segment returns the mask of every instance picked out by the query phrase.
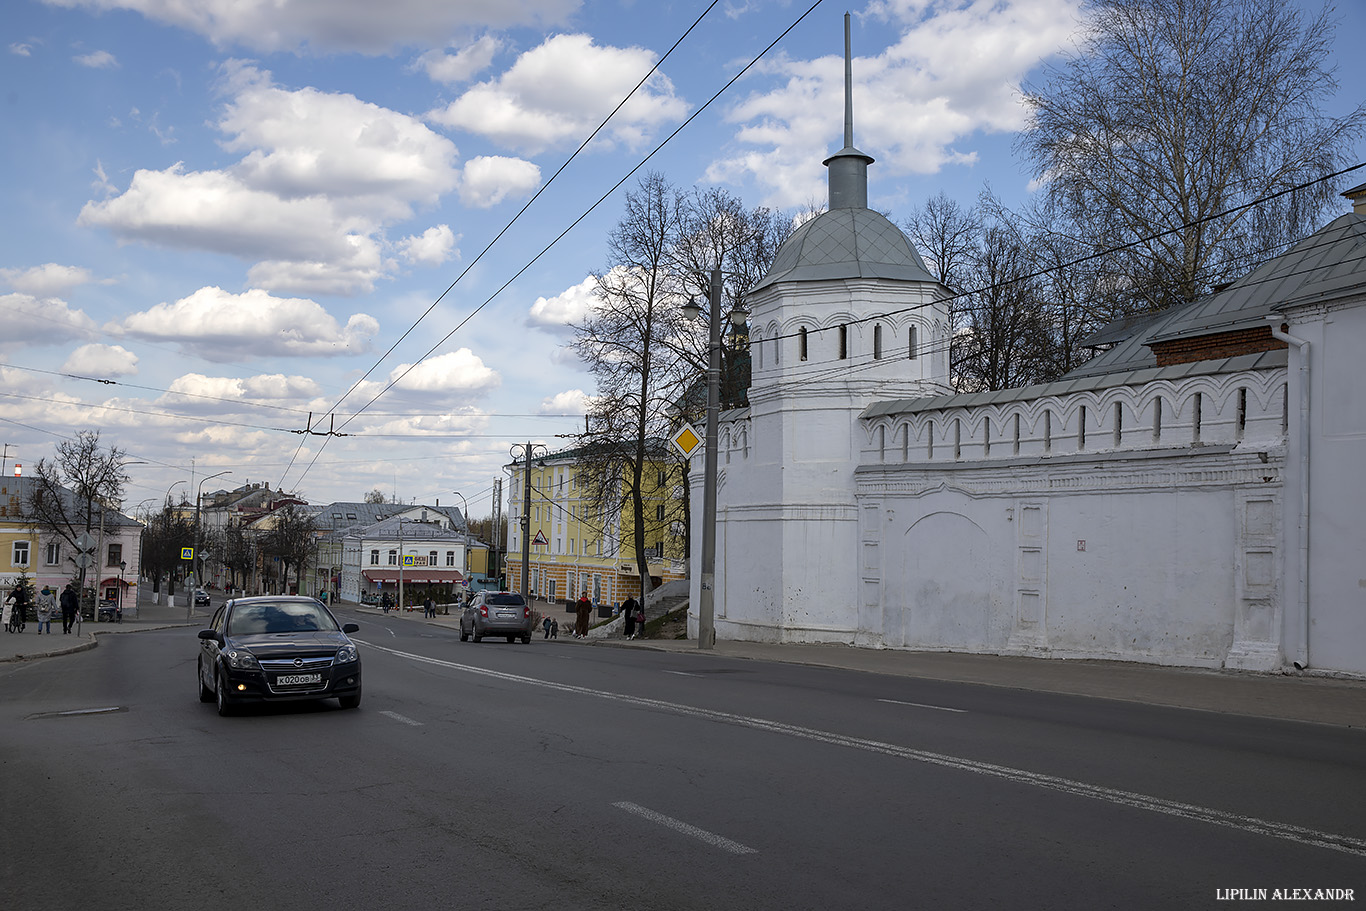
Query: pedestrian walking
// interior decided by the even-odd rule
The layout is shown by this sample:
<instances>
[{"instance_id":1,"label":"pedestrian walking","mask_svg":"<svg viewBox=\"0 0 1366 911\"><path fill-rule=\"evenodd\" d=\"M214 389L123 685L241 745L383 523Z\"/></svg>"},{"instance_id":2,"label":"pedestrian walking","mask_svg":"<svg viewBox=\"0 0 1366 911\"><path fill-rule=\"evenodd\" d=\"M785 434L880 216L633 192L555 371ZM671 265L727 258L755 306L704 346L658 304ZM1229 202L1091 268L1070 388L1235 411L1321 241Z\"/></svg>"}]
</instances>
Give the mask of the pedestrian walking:
<instances>
[{"instance_id":1,"label":"pedestrian walking","mask_svg":"<svg viewBox=\"0 0 1366 911\"><path fill-rule=\"evenodd\" d=\"M23 577L12 589L6 599L6 603L13 602L13 608L10 614L10 619L6 626L7 630L11 632L23 632L26 625L27 608L30 598L30 592L26 581Z\"/></svg>"},{"instance_id":2,"label":"pedestrian walking","mask_svg":"<svg viewBox=\"0 0 1366 911\"><path fill-rule=\"evenodd\" d=\"M381 599L381 604L383 612L387 614L389 611L393 603L392 599L389 593L385 592Z\"/></svg>"},{"instance_id":3,"label":"pedestrian walking","mask_svg":"<svg viewBox=\"0 0 1366 911\"><path fill-rule=\"evenodd\" d=\"M550 638L550 634L552 621L550 617L546 616L543 620L542 624L544 633L543 638L548 639Z\"/></svg>"},{"instance_id":4,"label":"pedestrian walking","mask_svg":"<svg viewBox=\"0 0 1366 911\"><path fill-rule=\"evenodd\" d=\"M575 638L586 638L588 633L591 609L591 604L585 591L580 597L576 603L576 615Z\"/></svg>"},{"instance_id":5,"label":"pedestrian walking","mask_svg":"<svg viewBox=\"0 0 1366 911\"><path fill-rule=\"evenodd\" d=\"M44 586L37 600L37 620L38 634L45 632L51 636L51 618L58 608L50 586Z\"/></svg>"},{"instance_id":6,"label":"pedestrian walking","mask_svg":"<svg viewBox=\"0 0 1366 911\"><path fill-rule=\"evenodd\" d=\"M645 614L643 605L639 604L636 606L637 637L643 637L645 630Z\"/></svg>"},{"instance_id":7,"label":"pedestrian walking","mask_svg":"<svg viewBox=\"0 0 1366 911\"><path fill-rule=\"evenodd\" d=\"M622 612L624 616L624 632L625 638L630 639L635 638L636 621L636 600L629 596L622 606Z\"/></svg>"},{"instance_id":8,"label":"pedestrian walking","mask_svg":"<svg viewBox=\"0 0 1366 911\"><path fill-rule=\"evenodd\" d=\"M60 596L60 608L63 626L63 634L70 634L75 622L78 607L78 598L76 594L74 583L68 582Z\"/></svg>"},{"instance_id":9,"label":"pedestrian walking","mask_svg":"<svg viewBox=\"0 0 1366 911\"><path fill-rule=\"evenodd\" d=\"M554 639L558 638L559 625L557 619L552 619L550 627L550 638Z\"/></svg>"},{"instance_id":10,"label":"pedestrian walking","mask_svg":"<svg viewBox=\"0 0 1366 911\"><path fill-rule=\"evenodd\" d=\"M435 618L435 608L433 599L429 595L424 602L424 618Z\"/></svg>"}]
</instances>

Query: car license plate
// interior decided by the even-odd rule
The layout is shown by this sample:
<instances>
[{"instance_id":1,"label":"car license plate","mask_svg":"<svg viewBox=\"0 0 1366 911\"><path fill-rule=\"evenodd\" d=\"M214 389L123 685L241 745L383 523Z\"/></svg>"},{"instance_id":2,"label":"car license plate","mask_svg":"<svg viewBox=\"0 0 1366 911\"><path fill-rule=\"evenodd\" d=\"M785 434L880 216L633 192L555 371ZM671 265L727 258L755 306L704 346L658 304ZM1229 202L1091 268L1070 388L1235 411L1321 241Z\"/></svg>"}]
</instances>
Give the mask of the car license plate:
<instances>
[{"instance_id":1,"label":"car license plate","mask_svg":"<svg viewBox=\"0 0 1366 911\"><path fill-rule=\"evenodd\" d=\"M278 675L275 680L275 685L280 686L286 686L316 684L321 682L321 674L293 674L289 675Z\"/></svg>"},{"instance_id":2,"label":"car license plate","mask_svg":"<svg viewBox=\"0 0 1366 911\"><path fill-rule=\"evenodd\" d=\"M515 611L499 611L498 615L500 619L516 619L518 615Z\"/></svg>"}]
</instances>

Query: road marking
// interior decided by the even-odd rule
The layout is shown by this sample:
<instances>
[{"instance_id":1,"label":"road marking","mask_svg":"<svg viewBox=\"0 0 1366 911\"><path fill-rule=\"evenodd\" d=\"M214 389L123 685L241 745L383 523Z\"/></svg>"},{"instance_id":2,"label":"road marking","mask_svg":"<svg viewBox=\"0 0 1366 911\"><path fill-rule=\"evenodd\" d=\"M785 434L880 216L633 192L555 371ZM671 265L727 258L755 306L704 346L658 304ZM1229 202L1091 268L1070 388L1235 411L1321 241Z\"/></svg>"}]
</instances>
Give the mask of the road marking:
<instances>
[{"instance_id":1,"label":"road marking","mask_svg":"<svg viewBox=\"0 0 1366 911\"><path fill-rule=\"evenodd\" d=\"M751 717L647 698L595 690L585 687L542 680L400 651L358 640L353 640L399 657L516 683L653 708L683 715L896 757L1130 807L1354 855L1366 858L1366 840L1179 802L1000 765Z\"/></svg>"},{"instance_id":2,"label":"road marking","mask_svg":"<svg viewBox=\"0 0 1366 911\"><path fill-rule=\"evenodd\" d=\"M392 711L385 710L378 713L391 718L402 723L412 726L423 726L423 723L412 719Z\"/></svg>"},{"instance_id":3,"label":"road marking","mask_svg":"<svg viewBox=\"0 0 1366 911\"><path fill-rule=\"evenodd\" d=\"M960 713L967 713L967 710L955 708L925 704L888 699L878 699L879 702L941 711Z\"/></svg>"},{"instance_id":4,"label":"road marking","mask_svg":"<svg viewBox=\"0 0 1366 911\"><path fill-rule=\"evenodd\" d=\"M614 803L613 806L642 817L650 821L664 826L734 854L749 854L758 853L755 849L657 812L632 803L623 801Z\"/></svg>"},{"instance_id":5,"label":"road marking","mask_svg":"<svg viewBox=\"0 0 1366 911\"><path fill-rule=\"evenodd\" d=\"M664 671L667 673L681 676L697 678L701 676L701 675L691 673L687 672L673 671Z\"/></svg>"}]
</instances>

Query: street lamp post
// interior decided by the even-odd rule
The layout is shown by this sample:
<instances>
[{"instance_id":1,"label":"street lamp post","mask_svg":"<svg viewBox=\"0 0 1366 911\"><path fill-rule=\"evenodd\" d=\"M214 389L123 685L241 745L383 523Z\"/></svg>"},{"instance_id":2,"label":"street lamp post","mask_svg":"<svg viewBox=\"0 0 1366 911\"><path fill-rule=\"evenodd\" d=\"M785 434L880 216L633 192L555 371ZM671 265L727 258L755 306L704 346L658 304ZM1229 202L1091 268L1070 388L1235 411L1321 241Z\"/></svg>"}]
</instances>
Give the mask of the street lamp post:
<instances>
[{"instance_id":1,"label":"street lamp post","mask_svg":"<svg viewBox=\"0 0 1366 911\"><path fill-rule=\"evenodd\" d=\"M118 599L118 616L121 620L122 614L122 604L124 593L124 573L126 569L126 561L121 560L119 564L120 572L119 601Z\"/></svg>"},{"instance_id":2,"label":"street lamp post","mask_svg":"<svg viewBox=\"0 0 1366 911\"><path fill-rule=\"evenodd\" d=\"M200 517L203 485L206 481L232 473L232 470L225 470L201 479L198 484L195 508L193 565L196 588L202 587L201 569L202 559L200 553ZM194 600L194 594L193 590L187 595L187 620L192 613Z\"/></svg>"},{"instance_id":3,"label":"street lamp post","mask_svg":"<svg viewBox=\"0 0 1366 911\"><path fill-rule=\"evenodd\" d=\"M522 533L522 563L520 592L530 604L529 581L530 530L531 471L531 460L539 455L543 457L549 453L544 445L529 443L511 446L510 455L516 460L521 457L525 460L524 491L522 506L522 514L520 518Z\"/></svg>"},{"instance_id":4,"label":"street lamp post","mask_svg":"<svg viewBox=\"0 0 1366 911\"><path fill-rule=\"evenodd\" d=\"M706 372L708 394L705 435L703 515L698 649L712 649L715 643L715 572L717 489L718 479L717 448L721 370L721 319L722 271L715 267L710 272L708 364ZM732 314L732 320L741 325L745 317L745 310L738 308ZM701 308L694 304L688 304L683 309L693 316L700 316Z\"/></svg>"}]
</instances>

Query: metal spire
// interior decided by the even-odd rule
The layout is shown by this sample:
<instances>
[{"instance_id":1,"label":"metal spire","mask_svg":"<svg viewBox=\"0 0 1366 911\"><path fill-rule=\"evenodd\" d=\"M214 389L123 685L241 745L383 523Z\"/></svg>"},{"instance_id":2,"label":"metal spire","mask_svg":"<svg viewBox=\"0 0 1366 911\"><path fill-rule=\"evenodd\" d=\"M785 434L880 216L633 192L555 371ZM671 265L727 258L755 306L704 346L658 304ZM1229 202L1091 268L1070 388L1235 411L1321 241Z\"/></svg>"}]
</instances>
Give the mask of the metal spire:
<instances>
[{"instance_id":1,"label":"metal spire","mask_svg":"<svg viewBox=\"0 0 1366 911\"><path fill-rule=\"evenodd\" d=\"M828 167L829 209L867 208L867 166L875 160L858 150L853 146L852 66L850 13L846 12L844 18L845 39L844 58L845 84L844 147L823 162Z\"/></svg>"}]
</instances>

